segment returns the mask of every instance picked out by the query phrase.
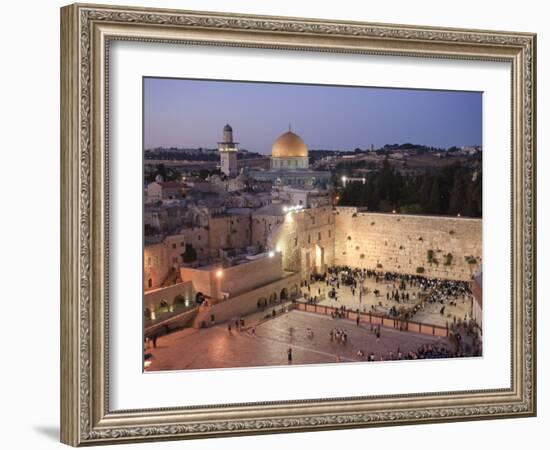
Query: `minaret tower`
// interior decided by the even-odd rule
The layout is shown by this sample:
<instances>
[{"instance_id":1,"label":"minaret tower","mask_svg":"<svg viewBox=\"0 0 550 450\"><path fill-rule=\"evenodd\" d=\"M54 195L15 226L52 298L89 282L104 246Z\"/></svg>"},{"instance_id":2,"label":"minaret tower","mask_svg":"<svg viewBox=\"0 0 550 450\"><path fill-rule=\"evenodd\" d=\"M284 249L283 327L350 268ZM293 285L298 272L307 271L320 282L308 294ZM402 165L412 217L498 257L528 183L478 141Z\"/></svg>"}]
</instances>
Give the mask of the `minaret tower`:
<instances>
[{"instance_id":1,"label":"minaret tower","mask_svg":"<svg viewBox=\"0 0 550 450\"><path fill-rule=\"evenodd\" d=\"M233 141L233 132L232 127L227 123L223 129L223 141L218 143L220 156L220 167L222 172L229 177L233 177L238 175L237 159L238 149L237 143Z\"/></svg>"}]
</instances>

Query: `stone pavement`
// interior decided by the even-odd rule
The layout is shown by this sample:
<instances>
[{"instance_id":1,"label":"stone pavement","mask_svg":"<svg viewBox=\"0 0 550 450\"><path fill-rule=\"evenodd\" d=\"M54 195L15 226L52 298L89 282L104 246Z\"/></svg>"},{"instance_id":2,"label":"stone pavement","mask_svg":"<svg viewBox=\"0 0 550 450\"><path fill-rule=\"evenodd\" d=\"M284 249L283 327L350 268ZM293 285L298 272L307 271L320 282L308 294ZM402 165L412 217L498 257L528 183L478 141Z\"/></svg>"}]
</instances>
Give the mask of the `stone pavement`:
<instances>
[{"instance_id":1,"label":"stone pavement","mask_svg":"<svg viewBox=\"0 0 550 450\"><path fill-rule=\"evenodd\" d=\"M292 348L293 359L291 365L303 364L365 361L356 354L361 349L366 356L371 352L375 353L376 360L386 359L390 351L396 352L398 347L403 354L416 350L425 343L453 348L451 342L446 338L408 332L383 327L378 342L369 324L356 325L354 321L339 319L301 311L290 311L267 321L257 322L265 316L265 312L246 317L246 331L236 331L233 325L232 332L228 331L227 323L200 330L184 330L160 337L157 342L157 347L146 350L153 355L148 371L289 365L287 354L288 347ZM345 330L348 335L348 342L344 344L330 340L330 331L335 328ZM308 334L307 328L312 329L312 334Z\"/></svg>"},{"instance_id":2,"label":"stone pavement","mask_svg":"<svg viewBox=\"0 0 550 450\"><path fill-rule=\"evenodd\" d=\"M302 294L308 294L312 296L319 295L319 290L322 299L318 304L337 307L344 305L346 308L354 310L358 309L368 312L373 304L377 313L387 313L392 306L405 306L412 307L417 303L413 298L414 293L418 300L420 289L408 287L406 291L410 295L410 299L408 303L398 303L392 300L386 300L386 294L398 288L398 284L393 284L390 282L377 283L373 278L366 278L363 286L368 288L370 293L362 296L361 302L359 302L359 295L357 291L352 295L351 287L341 284L339 289L336 289L338 293L338 301L328 297L328 292L331 288L324 281L312 283L309 291L306 286L301 288ZM417 312L412 320L418 322L433 325L437 325L445 327L446 323L453 324L453 315L457 318L471 317L471 300L462 298L457 301L457 306L446 305L445 314L441 316L440 311L442 305L438 303L430 304L426 304L425 309ZM377 298L372 292L376 289L380 290L380 294ZM378 305L381 301L382 305Z\"/></svg>"}]
</instances>

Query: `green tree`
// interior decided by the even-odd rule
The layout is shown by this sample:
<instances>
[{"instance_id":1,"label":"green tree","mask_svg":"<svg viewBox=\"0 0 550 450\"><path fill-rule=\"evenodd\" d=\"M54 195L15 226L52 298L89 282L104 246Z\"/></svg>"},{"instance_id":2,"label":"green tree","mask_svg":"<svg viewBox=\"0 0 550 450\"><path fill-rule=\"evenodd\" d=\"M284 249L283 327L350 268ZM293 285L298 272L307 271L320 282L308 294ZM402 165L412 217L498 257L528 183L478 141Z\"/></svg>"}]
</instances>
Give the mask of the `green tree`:
<instances>
[{"instance_id":1,"label":"green tree","mask_svg":"<svg viewBox=\"0 0 550 450\"><path fill-rule=\"evenodd\" d=\"M441 195L439 181L436 177L433 181L432 187L430 192L430 196L428 206L428 212L431 214L440 214Z\"/></svg>"},{"instance_id":2,"label":"green tree","mask_svg":"<svg viewBox=\"0 0 550 450\"><path fill-rule=\"evenodd\" d=\"M464 173L460 171L456 171L454 175L454 182L450 194L449 203L448 214L455 215L461 213L463 209L464 201L466 197L466 185Z\"/></svg>"}]
</instances>

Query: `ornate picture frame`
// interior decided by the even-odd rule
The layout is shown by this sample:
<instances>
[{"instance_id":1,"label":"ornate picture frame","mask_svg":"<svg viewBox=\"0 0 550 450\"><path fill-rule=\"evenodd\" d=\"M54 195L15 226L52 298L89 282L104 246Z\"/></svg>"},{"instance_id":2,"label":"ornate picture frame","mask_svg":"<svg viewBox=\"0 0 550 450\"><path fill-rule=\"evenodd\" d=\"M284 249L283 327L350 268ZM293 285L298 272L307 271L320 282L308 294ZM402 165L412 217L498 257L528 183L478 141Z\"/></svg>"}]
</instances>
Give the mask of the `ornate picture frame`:
<instances>
[{"instance_id":1,"label":"ornate picture frame","mask_svg":"<svg viewBox=\"0 0 550 450\"><path fill-rule=\"evenodd\" d=\"M61 441L72 446L284 432L295 432L346 428L535 416L536 412L536 126L536 35L528 33L441 28L234 14L75 4L61 8L61 385ZM505 61L512 65L512 134L512 299L511 386L507 389L310 400L118 411L110 410L109 401L108 207L109 163L108 68L110 44L116 40L168 43L199 43L204 45L457 59L475 61Z\"/></svg>"}]
</instances>

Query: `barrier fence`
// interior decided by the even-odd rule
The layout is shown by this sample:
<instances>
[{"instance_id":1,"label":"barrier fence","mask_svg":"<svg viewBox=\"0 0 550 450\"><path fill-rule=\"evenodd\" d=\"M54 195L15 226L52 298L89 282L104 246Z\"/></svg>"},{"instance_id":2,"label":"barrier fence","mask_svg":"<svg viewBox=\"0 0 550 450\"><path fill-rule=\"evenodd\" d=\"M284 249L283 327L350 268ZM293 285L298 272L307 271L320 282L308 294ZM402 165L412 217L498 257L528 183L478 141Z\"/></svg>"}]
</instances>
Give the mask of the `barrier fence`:
<instances>
[{"instance_id":1,"label":"barrier fence","mask_svg":"<svg viewBox=\"0 0 550 450\"><path fill-rule=\"evenodd\" d=\"M347 309L343 310L339 308L326 305L311 304L305 302L293 301L294 309L326 315L331 315L338 314L338 317L356 321L359 314L360 323L366 323L390 327L404 331L408 331L436 336L445 337L449 337L449 329L445 327L389 317L383 315L370 312L359 312Z\"/></svg>"}]
</instances>

